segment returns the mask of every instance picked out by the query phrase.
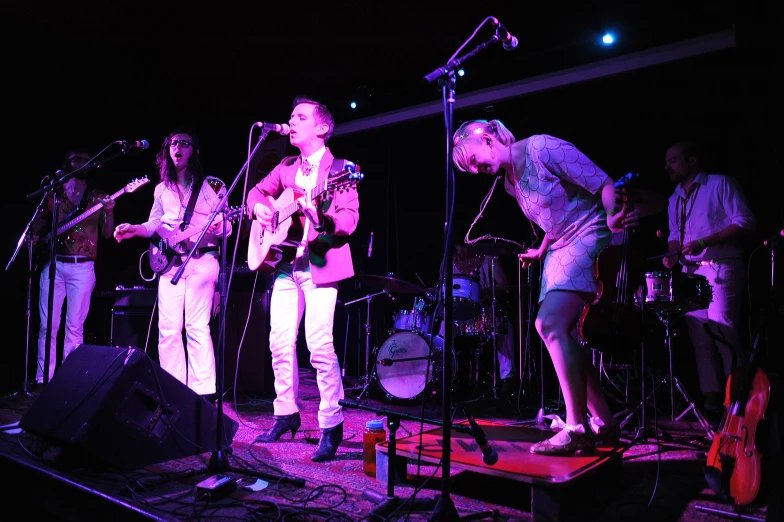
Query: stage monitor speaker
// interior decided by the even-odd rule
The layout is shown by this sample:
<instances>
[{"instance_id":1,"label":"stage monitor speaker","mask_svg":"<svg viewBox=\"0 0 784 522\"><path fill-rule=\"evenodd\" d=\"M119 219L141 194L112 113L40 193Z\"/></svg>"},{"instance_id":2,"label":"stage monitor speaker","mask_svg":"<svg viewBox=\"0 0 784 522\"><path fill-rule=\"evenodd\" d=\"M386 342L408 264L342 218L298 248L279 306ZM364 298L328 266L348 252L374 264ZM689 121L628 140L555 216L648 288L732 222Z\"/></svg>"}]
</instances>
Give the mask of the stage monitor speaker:
<instances>
[{"instance_id":1,"label":"stage monitor speaker","mask_svg":"<svg viewBox=\"0 0 784 522\"><path fill-rule=\"evenodd\" d=\"M153 361L141 349L83 344L70 354L19 423L22 429L61 449L63 455L91 457L126 470L139 469L152 464L217 450L218 409L214 405L177 380ZM224 447L228 447L236 434L239 424L228 416L223 416Z\"/></svg>"}]
</instances>

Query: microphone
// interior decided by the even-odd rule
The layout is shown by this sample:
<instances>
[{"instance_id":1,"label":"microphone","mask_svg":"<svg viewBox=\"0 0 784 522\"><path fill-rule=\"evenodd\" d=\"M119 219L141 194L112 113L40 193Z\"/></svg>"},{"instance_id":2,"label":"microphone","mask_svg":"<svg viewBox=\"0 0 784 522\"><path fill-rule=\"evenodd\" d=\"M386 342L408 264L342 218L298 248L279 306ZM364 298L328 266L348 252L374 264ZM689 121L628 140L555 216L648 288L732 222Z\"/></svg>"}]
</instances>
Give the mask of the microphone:
<instances>
[{"instance_id":1,"label":"microphone","mask_svg":"<svg viewBox=\"0 0 784 522\"><path fill-rule=\"evenodd\" d=\"M477 424L475 420L468 410L464 406L463 411L471 427L470 432L474 438L482 452L483 456L483 462L488 465L495 465L498 461L498 453L489 444L481 427Z\"/></svg>"},{"instance_id":2,"label":"microphone","mask_svg":"<svg viewBox=\"0 0 784 522\"><path fill-rule=\"evenodd\" d=\"M499 38L503 45L504 50L510 51L516 49L519 43L517 38L510 34L506 28L497 19L493 17L492 22L493 26L496 28L496 32Z\"/></svg>"},{"instance_id":3,"label":"microphone","mask_svg":"<svg viewBox=\"0 0 784 522\"><path fill-rule=\"evenodd\" d=\"M370 236L368 247L367 257L371 259L372 253L373 241L374 237L374 233L375 232L371 231Z\"/></svg>"},{"instance_id":4,"label":"microphone","mask_svg":"<svg viewBox=\"0 0 784 522\"><path fill-rule=\"evenodd\" d=\"M122 140L114 142L121 146L125 149L130 149L137 148L146 149L150 146L147 140L133 141L129 141Z\"/></svg>"},{"instance_id":5,"label":"microphone","mask_svg":"<svg viewBox=\"0 0 784 522\"><path fill-rule=\"evenodd\" d=\"M254 126L261 127L263 130L276 132L282 135L288 135L290 132L290 128L288 124L276 124L260 122L256 122Z\"/></svg>"}]
</instances>

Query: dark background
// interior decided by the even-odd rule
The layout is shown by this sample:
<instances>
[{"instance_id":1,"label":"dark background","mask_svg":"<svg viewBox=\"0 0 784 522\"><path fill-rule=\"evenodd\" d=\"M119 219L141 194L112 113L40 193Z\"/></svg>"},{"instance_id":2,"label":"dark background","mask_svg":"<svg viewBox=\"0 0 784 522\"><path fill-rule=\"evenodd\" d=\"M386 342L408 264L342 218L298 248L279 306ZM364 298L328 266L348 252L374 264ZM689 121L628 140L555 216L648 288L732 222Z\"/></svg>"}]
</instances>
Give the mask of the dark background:
<instances>
[{"instance_id":1,"label":"dark background","mask_svg":"<svg viewBox=\"0 0 784 522\"><path fill-rule=\"evenodd\" d=\"M441 99L439 86L425 82L423 76L446 62L488 15L497 16L521 42L514 53L492 46L463 64L467 74L458 80L455 126L470 118L499 118L521 139L531 134L548 133L572 142L616 180L628 172L640 172L643 185L665 197L673 190L662 167L665 149L674 139L689 138L704 144L710 170L738 177L759 220L757 235L748 241L751 273L745 308L752 322L768 301L772 257L761 241L784 226L779 185L781 105L776 81L780 56L770 3L758 2L679 2L505 3L444 8L442 3L383 3L339 2L287 9L267 3L237 7L180 3L150 6L136 2L4 3L3 19L6 200L2 208L6 264L38 201L27 196L38 189L41 178L56 171L68 147L85 146L95 155L107 146L107 158L119 152L114 140L149 140L151 148L117 156L92 175L92 183L112 193L143 174L154 177L154 156L166 134L180 126L192 127L201 140L201 156L208 171L231 185L247 160L253 122L288 122L293 97L303 93L329 105L338 124ZM356 270L435 287L442 255L445 208L445 129L442 114L333 138L328 144L335 155L357 162L366 176L358 187L361 202L359 227L351 240ZM734 30L738 45L728 50L461 110L460 97L484 89L724 30ZM2 276L4 327L0 392L19 389L22 382L26 327L27 258L25 249ZM86 342L107 343L107 316L116 284L140 285L139 258L148 245L139 239L120 244L105 240L100 247L96 293L86 331ZM471 236L491 234L528 244L531 230L516 204L499 186ZM350 376L358 374L364 348L364 302L338 311L335 325L336 349ZM493 181L457 173L454 227L456 240L462 240ZM117 200L116 223L145 221L150 208L154 182ZM280 155L295 152L282 137L272 133L250 165L247 188L278 162ZM411 295L392 302L373 299L372 347L383 344L393 310L412 308ZM636 237L648 255L662 253L667 246L654 232L667 229L665 214L648 217ZM339 298L343 303L375 291L350 280L342 283ZM36 351L38 273L32 277L31 357ZM250 291L254 276L243 273L233 280L231 291ZM499 259L516 287L519 278L513 255ZM489 25L483 26L461 54L493 36ZM597 40L610 28L620 40L614 47L602 47ZM266 338L246 339L246 349L266 350ZM246 187L243 176L229 203L240 204ZM372 258L366 255L371 230L375 236ZM241 239L236 262L245 261Z\"/></svg>"}]
</instances>

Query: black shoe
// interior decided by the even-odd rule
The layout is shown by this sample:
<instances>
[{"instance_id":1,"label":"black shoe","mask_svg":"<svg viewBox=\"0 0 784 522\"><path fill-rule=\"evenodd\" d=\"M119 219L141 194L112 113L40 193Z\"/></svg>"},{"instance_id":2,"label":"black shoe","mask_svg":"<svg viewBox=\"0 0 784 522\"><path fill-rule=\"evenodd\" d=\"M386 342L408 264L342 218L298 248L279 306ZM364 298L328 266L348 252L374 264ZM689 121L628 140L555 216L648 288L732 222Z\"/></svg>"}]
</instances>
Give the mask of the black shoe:
<instances>
[{"instance_id":1,"label":"black shoe","mask_svg":"<svg viewBox=\"0 0 784 522\"><path fill-rule=\"evenodd\" d=\"M321 462L333 459L341 442L343 441L343 422L334 427L323 431L316 451L312 455L311 460L315 462Z\"/></svg>"},{"instance_id":2,"label":"black shoe","mask_svg":"<svg viewBox=\"0 0 784 522\"><path fill-rule=\"evenodd\" d=\"M275 421L271 429L263 433L256 438L254 442L275 442L285 433L290 431L293 439L297 431L301 425L301 420L299 412L293 414L282 416L276 416Z\"/></svg>"}]
</instances>

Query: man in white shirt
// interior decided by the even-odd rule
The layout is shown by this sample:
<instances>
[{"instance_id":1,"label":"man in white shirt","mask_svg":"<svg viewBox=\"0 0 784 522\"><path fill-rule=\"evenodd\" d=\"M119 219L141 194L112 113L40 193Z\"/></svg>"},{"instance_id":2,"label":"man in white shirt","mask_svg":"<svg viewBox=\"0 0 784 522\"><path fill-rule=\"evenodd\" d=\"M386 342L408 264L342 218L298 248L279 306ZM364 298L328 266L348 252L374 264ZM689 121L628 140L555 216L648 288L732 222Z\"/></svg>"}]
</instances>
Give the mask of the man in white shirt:
<instances>
[{"instance_id":1,"label":"man in white shirt","mask_svg":"<svg viewBox=\"0 0 784 522\"><path fill-rule=\"evenodd\" d=\"M687 142L680 142L668 147L665 157L665 168L672 182L677 183L668 205L669 230L668 250L680 253L663 259L663 266L677 270L680 263L683 273L703 275L711 286L712 299L707 308L689 312L684 316L690 339L695 351L700 388L704 398L704 409L710 418L721 412L726 382L734 368L745 363L747 358L740 338L739 321L745 278L743 238L755 230L756 220L737 181L728 176L704 172L694 144Z\"/></svg>"}]
</instances>

